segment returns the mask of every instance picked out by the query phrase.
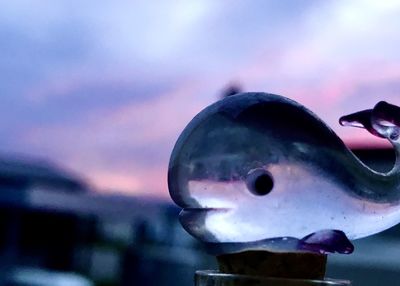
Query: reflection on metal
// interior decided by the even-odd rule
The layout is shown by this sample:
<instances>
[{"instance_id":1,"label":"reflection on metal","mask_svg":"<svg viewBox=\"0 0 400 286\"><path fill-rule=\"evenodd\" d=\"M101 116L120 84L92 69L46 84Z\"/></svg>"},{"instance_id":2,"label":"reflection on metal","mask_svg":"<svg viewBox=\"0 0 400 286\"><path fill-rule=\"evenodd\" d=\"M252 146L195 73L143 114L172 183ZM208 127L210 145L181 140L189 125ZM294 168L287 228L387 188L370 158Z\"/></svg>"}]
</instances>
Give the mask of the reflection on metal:
<instances>
[{"instance_id":1,"label":"reflection on metal","mask_svg":"<svg viewBox=\"0 0 400 286\"><path fill-rule=\"evenodd\" d=\"M350 281L345 280L327 279L322 280L300 279L289 279L279 278L265 277L242 275L221 273L216 271L211 271L196 271L195 278L195 286L246 286L250 285L267 286L349 286L351 285Z\"/></svg>"}]
</instances>

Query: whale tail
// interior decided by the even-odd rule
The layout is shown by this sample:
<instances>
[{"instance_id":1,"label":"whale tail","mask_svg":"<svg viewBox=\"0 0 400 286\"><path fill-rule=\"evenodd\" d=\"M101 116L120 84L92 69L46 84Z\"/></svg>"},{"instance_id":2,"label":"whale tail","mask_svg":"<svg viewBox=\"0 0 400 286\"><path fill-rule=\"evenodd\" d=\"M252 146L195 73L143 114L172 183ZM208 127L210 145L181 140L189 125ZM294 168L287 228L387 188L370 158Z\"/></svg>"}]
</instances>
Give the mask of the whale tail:
<instances>
[{"instance_id":1,"label":"whale tail","mask_svg":"<svg viewBox=\"0 0 400 286\"><path fill-rule=\"evenodd\" d=\"M343 126L349 126L363 128L370 132L372 134L381 138L385 138L394 143L399 139L400 131L400 107L381 101L372 109L365 110L343 116L339 119L339 123Z\"/></svg>"},{"instance_id":2,"label":"whale tail","mask_svg":"<svg viewBox=\"0 0 400 286\"><path fill-rule=\"evenodd\" d=\"M400 127L400 107L393 105L383 101L382 101L377 104L372 111L371 121L373 127L381 136L386 138L393 143L399 143Z\"/></svg>"},{"instance_id":3,"label":"whale tail","mask_svg":"<svg viewBox=\"0 0 400 286\"><path fill-rule=\"evenodd\" d=\"M343 126L349 126L363 128L365 129L375 136L389 140L395 149L396 155L396 160L395 165L392 171L400 174L400 107L382 101L377 103L373 109L365 110L343 116L339 119L339 123Z\"/></svg>"}]
</instances>

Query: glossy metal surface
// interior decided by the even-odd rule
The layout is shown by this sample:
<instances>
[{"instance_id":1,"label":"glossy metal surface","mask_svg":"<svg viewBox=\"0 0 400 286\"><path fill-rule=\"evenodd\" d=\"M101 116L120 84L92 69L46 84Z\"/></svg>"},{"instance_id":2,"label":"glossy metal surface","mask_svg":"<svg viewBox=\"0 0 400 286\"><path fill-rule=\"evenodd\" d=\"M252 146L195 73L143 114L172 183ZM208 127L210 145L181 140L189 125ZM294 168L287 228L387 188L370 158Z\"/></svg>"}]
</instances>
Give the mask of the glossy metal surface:
<instances>
[{"instance_id":1,"label":"glossy metal surface","mask_svg":"<svg viewBox=\"0 0 400 286\"><path fill-rule=\"evenodd\" d=\"M263 277L242 275L228 274L222 273L215 271L196 271L195 278L195 286L256 286L254 285L261 286L349 286L351 285L350 281L344 280L335 280L331 279L317 280L295 279L273 278L269 278Z\"/></svg>"}]
</instances>

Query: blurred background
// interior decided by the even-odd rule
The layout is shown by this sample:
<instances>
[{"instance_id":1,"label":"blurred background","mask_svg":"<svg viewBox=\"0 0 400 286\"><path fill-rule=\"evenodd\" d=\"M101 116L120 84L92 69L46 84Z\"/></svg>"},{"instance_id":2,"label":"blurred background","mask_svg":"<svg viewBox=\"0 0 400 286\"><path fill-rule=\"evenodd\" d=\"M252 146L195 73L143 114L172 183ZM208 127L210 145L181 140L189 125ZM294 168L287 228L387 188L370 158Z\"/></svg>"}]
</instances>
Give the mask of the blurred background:
<instances>
[{"instance_id":1,"label":"blurred background","mask_svg":"<svg viewBox=\"0 0 400 286\"><path fill-rule=\"evenodd\" d=\"M394 162L394 154L388 143L359 129L339 127L338 118L342 115L373 107L381 99L400 106L400 1L210 1L45 1L2 1L0 5L0 285L191 285L194 269L215 268L214 258L206 255L201 246L183 231L177 220L178 210L169 199L166 181L168 160L175 141L184 127L197 112L224 96L240 91L262 91L284 95L302 103L323 119L361 159L377 170L389 170ZM400 229L396 227L379 235L355 242L356 250L352 255L330 256L328 271L330 277L352 279L355 285L395 285L400 277Z\"/></svg>"}]
</instances>

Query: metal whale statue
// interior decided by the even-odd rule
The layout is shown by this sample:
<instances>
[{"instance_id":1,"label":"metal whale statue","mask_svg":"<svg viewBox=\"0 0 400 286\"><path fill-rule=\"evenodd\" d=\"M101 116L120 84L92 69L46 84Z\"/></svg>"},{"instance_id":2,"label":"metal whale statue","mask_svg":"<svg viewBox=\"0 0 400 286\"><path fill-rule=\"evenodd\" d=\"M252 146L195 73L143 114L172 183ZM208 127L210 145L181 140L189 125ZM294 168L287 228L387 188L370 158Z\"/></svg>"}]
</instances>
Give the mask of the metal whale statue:
<instances>
[{"instance_id":1,"label":"metal whale statue","mask_svg":"<svg viewBox=\"0 0 400 286\"><path fill-rule=\"evenodd\" d=\"M387 173L379 173L364 165L329 127L310 111L296 102L281 96L263 93L242 93L221 100L207 107L191 120L180 136L172 152L168 174L168 184L171 197L183 209L179 219L188 232L205 243L211 253L234 252L251 249L263 249L275 251L299 251L352 253L353 247L350 241L377 233L400 222L400 178L399 145L400 108L384 102L378 103L373 109L361 111L341 118L340 124L364 128L373 134L387 139L394 145L397 158L393 169Z\"/></svg>"}]
</instances>

